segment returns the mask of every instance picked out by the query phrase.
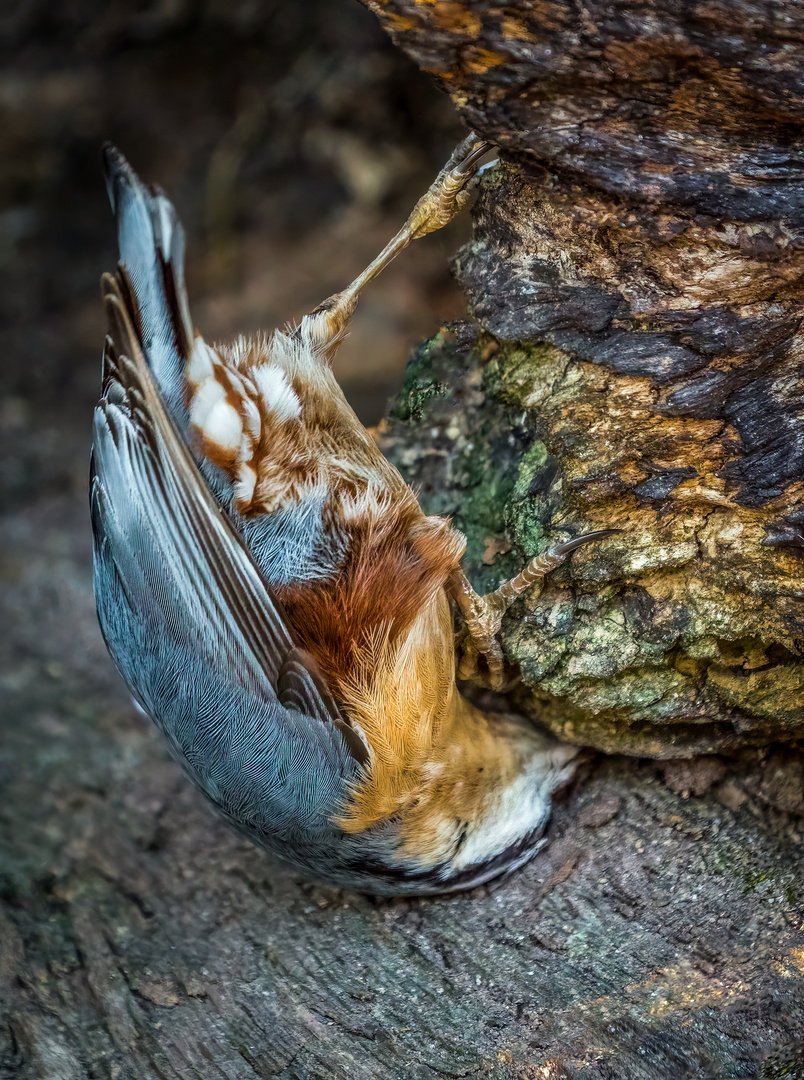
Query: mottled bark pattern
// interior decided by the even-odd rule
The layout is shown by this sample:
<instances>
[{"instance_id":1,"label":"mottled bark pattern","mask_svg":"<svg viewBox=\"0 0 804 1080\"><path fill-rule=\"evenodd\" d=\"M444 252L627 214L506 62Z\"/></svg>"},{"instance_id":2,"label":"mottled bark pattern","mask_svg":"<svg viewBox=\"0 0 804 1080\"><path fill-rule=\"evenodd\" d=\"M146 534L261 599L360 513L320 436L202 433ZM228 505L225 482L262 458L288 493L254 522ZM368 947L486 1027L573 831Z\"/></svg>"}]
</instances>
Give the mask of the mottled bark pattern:
<instances>
[{"instance_id":1,"label":"mottled bark pattern","mask_svg":"<svg viewBox=\"0 0 804 1080\"><path fill-rule=\"evenodd\" d=\"M482 335L473 362L486 413L494 401L519 432L514 477L493 515L462 512L469 531L488 528L487 562L508 538L520 560L561 529L622 528L624 534L577 556L539 603L526 602L505 629L506 654L520 665L526 690L519 703L566 738L603 748L665 757L804 736L804 340L800 326L804 299L804 27L789 4L488 3L481 0L369 3L400 45L443 82L469 124L503 149L503 165L483 183L474 238L456 261ZM450 415L434 399L422 405L422 416L441 430L465 428L474 453L482 456L489 423ZM409 448L418 436L401 434L410 474L418 478L422 465ZM420 358L418 378L438 382ZM455 385L447 361L440 382Z\"/></svg>"},{"instance_id":2,"label":"mottled bark pattern","mask_svg":"<svg viewBox=\"0 0 804 1080\"><path fill-rule=\"evenodd\" d=\"M45 499L0 521L0 619L15 635L0 635L3 707L3 797L0 804L0 1072L1 1080L481 1080L802 1080L804 1053L804 802L801 758L788 751L748 752L739 764L709 758L664 764L604 758L555 812L546 849L514 877L457 897L375 901L312 883L275 863L218 820L169 757L159 733L133 706L105 651L94 614L84 499Z\"/></svg>"}]
</instances>

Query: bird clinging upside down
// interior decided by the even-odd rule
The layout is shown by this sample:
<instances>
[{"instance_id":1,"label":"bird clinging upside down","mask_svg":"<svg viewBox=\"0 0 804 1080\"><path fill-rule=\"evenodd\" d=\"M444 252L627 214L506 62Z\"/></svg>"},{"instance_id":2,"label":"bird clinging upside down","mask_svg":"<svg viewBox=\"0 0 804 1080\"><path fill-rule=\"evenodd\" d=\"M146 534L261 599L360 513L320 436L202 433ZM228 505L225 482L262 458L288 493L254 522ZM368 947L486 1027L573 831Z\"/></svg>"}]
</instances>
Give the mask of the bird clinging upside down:
<instances>
[{"instance_id":1,"label":"bird clinging upside down","mask_svg":"<svg viewBox=\"0 0 804 1080\"><path fill-rule=\"evenodd\" d=\"M551 793L571 775L576 748L558 743L516 716L482 712L457 690L452 601L466 624L460 675L467 676L483 653L493 686L502 683L502 656L496 634L508 604L580 545L607 530L555 545L491 595L478 597L459 566L465 539L443 519L425 516L413 492L357 420L333 376L330 363L356 305L358 293L409 241L445 225L464 203L488 145L471 136L462 142L394 240L346 290L330 298L291 331L210 347L193 329L183 283L183 231L172 206L157 188L146 188L117 150L106 148L107 185L117 221L121 263L115 275L102 278L109 328L104 355L102 397L96 409L91 474L96 599L101 627L112 657L136 699L167 737L171 750L196 785L250 838L306 873L361 891L389 894L441 892L470 887L521 864L537 849L549 814Z\"/></svg>"}]
</instances>

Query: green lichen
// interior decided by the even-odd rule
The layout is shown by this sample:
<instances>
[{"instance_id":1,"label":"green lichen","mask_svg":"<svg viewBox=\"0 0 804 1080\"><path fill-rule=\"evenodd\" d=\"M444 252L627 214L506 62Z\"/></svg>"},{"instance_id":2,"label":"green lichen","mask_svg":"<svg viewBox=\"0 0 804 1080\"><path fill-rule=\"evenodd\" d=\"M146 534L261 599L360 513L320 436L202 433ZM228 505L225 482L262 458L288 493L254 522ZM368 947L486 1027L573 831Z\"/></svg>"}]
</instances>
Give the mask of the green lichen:
<instances>
[{"instance_id":1,"label":"green lichen","mask_svg":"<svg viewBox=\"0 0 804 1080\"><path fill-rule=\"evenodd\" d=\"M449 394L449 386L440 380L427 376L427 372L442 354L446 343L446 331L442 331L433 338L421 343L412 354L406 366L404 377L397 406L391 412L392 419L405 424L420 423L424 419L426 405L432 398Z\"/></svg>"},{"instance_id":2,"label":"green lichen","mask_svg":"<svg viewBox=\"0 0 804 1080\"><path fill-rule=\"evenodd\" d=\"M547 344L524 346L517 344L508 344L501 347L484 373L484 384L490 392L512 408L533 409L542 397L554 394L555 387L565 376L569 358L563 351Z\"/></svg>"},{"instance_id":3,"label":"green lichen","mask_svg":"<svg viewBox=\"0 0 804 1080\"><path fill-rule=\"evenodd\" d=\"M775 1052L761 1063L759 1075L762 1080L804 1080L804 1041L786 1051L784 1050Z\"/></svg>"},{"instance_id":4,"label":"green lichen","mask_svg":"<svg viewBox=\"0 0 804 1080\"><path fill-rule=\"evenodd\" d=\"M496 343L481 335L469 355L444 331L418 349L410 361L396 417L403 420L397 459L415 486L423 476L422 501L426 512L449 515L468 540L463 565L478 592L492 589L553 541L611 525L625 529L620 537L584 547L550 575L540 596L534 587L515 603L503 623L501 638L506 659L522 673L514 704L564 738L604 750L664 757L729 750L799 735L804 728L804 682L796 642L784 636L783 626L798 626L790 595L791 580L779 567L779 555L762 547L760 534L748 544L731 506L649 506L634 493L640 481L639 451L618 435L620 418L606 409L610 375L593 365L579 364L555 346ZM660 419L622 396L615 402L625 427L638 439L660 427Z\"/></svg>"},{"instance_id":5,"label":"green lichen","mask_svg":"<svg viewBox=\"0 0 804 1080\"><path fill-rule=\"evenodd\" d=\"M798 904L799 892L795 875L791 872L780 874L776 868L766 869L756 870L746 870L742 876L744 885L743 895L760 891L769 899L775 899L783 902L790 907Z\"/></svg>"},{"instance_id":6,"label":"green lichen","mask_svg":"<svg viewBox=\"0 0 804 1080\"><path fill-rule=\"evenodd\" d=\"M512 553L498 555L492 568L482 562L488 538L505 538L505 509L515 482L515 475L512 468L501 467L502 460L494 426L488 425L474 435L456 461L456 477L459 478L461 495L453 519L455 526L467 537L465 564L477 589L495 588L501 579L514 573L521 558Z\"/></svg>"}]
</instances>

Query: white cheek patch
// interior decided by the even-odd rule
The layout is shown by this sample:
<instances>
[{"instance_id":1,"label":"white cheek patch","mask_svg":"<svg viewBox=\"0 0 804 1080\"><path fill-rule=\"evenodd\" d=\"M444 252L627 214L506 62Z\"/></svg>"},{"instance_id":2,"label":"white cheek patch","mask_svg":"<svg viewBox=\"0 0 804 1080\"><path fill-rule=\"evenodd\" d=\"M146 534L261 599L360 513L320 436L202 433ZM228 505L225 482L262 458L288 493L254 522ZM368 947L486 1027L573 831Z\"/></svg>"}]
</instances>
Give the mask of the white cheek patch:
<instances>
[{"instance_id":1,"label":"white cheek patch","mask_svg":"<svg viewBox=\"0 0 804 1080\"><path fill-rule=\"evenodd\" d=\"M452 869L456 871L491 858L515 844L525 835L544 828L550 816L552 792L572 775L578 748L557 742L547 737L540 741L537 735L534 740L534 752L525 769L510 782L490 793L484 806L482 826L472 828L458 854L452 861Z\"/></svg>"},{"instance_id":2,"label":"white cheek patch","mask_svg":"<svg viewBox=\"0 0 804 1080\"><path fill-rule=\"evenodd\" d=\"M297 418L301 410L301 406L298 398L288 382L284 372L278 367L272 364L262 364L249 373L261 396L267 413L272 414L274 419L279 422Z\"/></svg>"}]
</instances>

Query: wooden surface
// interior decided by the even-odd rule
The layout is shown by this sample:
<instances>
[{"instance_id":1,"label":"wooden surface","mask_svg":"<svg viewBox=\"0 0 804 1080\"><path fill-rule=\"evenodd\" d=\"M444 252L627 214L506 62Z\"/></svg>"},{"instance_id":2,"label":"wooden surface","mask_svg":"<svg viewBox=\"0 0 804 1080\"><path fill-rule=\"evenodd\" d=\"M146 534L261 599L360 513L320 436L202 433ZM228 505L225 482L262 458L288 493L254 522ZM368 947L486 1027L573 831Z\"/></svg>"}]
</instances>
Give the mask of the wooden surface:
<instances>
[{"instance_id":1,"label":"wooden surface","mask_svg":"<svg viewBox=\"0 0 804 1080\"><path fill-rule=\"evenodd\" d=\"M132 707L99 641L90 589L89 545L83 501L55 498L4 521L2 626L16 628L0 645L3 674L2 924L0 951L2 1037L0 1076L17 1080L331 1078L614 1078L803 1077L804 990L803 776L801 760L781 750L728 766L716 757L659 766L614 758L591 761L586 778L557 810L546 850L512 879L444 900L375 901L312 884L268 860L217 819L172 763L153 726Z\"/></svg>"}]
</instances>

